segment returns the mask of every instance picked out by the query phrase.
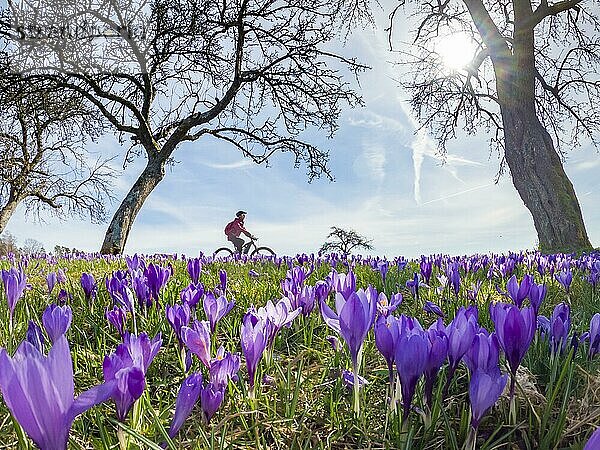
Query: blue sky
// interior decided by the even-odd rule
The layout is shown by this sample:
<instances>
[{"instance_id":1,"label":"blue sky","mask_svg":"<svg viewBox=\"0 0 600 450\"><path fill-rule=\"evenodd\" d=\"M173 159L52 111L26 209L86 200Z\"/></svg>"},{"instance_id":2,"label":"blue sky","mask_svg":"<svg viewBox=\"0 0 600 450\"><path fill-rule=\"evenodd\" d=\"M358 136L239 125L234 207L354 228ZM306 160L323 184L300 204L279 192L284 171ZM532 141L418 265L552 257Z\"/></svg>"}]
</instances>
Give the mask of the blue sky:
<instances>
[{"instance_id":1,"label":"blue sky","mask_svg":"<svg viewBox=\"0 0 600 450\"><path fill-rule=\"evenodd\" d=\"M332 225L352 229L373 239L373 254L410 257L433 253L468 254L478 252L497 252L534 248L537 239L532 219L513 186L508 173L494 184L499 162L497 155L490 153L485 136L461 137L451 143L445 164L436 156L435 146L425 133L418 133L407 102L408 96L398 88L399 68L389 63L394 56L387 51L387 38L384 31L386 14L381 13L377 29L353 34L341 50L345 55L354 55L373 68L361 76L359 89L366 104L364 108L343 110L339 130L332 140L314 131L305 132L304 137L330 151L332 170L336 180L332 183L320 179L308 184L304 168L295 169L289 155L275 155L269 167L254 165L233 148L208 138L180 147L174 155L178 163L167 169L167 176L149 198L137 218L126 246L126 253L176 252L194 255L201 251L208 252L227 244L222 229L239 208L248 211L247 228L280 254L317 251ZM49 251L57 244L89 251L98 251L107 225L93 225L80 220L34 222L19 209L6 228L22 242L26 238L38 239ZM589 236L593 244L600 246L599 153L588 145L570 152L564 165L579 197ZM110 210L110 217L143 167L143 160L127 168L115 184L116 201ZM123 157L124 151L112 136L106 136L90 150Z\"/></svg>"}]
</instances>

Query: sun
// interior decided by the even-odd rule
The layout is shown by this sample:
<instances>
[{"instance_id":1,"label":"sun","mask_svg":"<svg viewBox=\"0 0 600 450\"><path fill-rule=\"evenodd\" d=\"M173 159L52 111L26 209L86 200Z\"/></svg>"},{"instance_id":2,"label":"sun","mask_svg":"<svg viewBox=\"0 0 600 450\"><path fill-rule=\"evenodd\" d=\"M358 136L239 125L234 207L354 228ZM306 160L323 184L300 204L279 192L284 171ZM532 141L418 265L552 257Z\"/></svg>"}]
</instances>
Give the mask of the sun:
<instances>
[{"instance_id":1,"label":"sun","mask_svg":"<svg viewBox=\"0 0 600 450\"><path fill-rule=\"evenodd\" d=\"M435 46L435 51L441 59L441 63L447 68L453 71L458 71L464 69L472 60L476 51L476 43L467 34L458 32L443 37L438 40Z\"/></svg>"}]
</instances>

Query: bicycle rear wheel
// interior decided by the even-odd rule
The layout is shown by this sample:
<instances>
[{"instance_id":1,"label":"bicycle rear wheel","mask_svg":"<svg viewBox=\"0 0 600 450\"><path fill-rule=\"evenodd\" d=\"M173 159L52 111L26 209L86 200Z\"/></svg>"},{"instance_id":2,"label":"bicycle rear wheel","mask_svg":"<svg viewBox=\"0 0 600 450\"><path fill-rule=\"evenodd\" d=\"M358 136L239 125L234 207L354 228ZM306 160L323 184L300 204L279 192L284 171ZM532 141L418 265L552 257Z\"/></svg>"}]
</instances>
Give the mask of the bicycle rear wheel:
<instances>
[{"instance_id":1,"label":"bicycle rear wheel","mask_svg":"<svg viewBox=\"0 0 600 450\"><path fill-rule=\"evenodd\" d=\"M213 252L213 258L228 257L233 255L234 253L231 249L226 247L221 247L223 248L219 248Z\"/></svg>"},{"instance_id":2,"label":"bicycle rear wheel","mask_svg":"<svg viewBox=\"0 0 600 450\"><path fill-rule=\"evenodd\" d=\"M264 247L258 247L254 250L252 252L250 255L251 257L258 256L275 256L275 252L271 249L263 246Z\"/></svg>"}]
</instances>

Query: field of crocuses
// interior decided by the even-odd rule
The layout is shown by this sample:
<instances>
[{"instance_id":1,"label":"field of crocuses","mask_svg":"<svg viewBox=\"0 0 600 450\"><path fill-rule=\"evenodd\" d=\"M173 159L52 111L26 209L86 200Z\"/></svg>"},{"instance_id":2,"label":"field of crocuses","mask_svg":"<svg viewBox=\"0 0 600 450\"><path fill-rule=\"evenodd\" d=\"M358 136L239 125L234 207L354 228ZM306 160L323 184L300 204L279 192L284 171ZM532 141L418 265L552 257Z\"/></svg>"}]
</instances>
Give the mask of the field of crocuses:
<instances>
[{"instance_id":1,"label":"field of crocuses","mask_svg":"<svg viewBox=\"0 0 600 450\"><path fill-rule=\"evenodd\" d=\"M1 259L2 291L0 337L0 448L83 449L329 448L494 449L599 448L600 398L600 254L572 255L517 254L454 257L435 255L414 260L304 255L285 257L219 259L161 255L124 257L81 255L58 259L52 256Z\"/></svg>"}]
</instances>

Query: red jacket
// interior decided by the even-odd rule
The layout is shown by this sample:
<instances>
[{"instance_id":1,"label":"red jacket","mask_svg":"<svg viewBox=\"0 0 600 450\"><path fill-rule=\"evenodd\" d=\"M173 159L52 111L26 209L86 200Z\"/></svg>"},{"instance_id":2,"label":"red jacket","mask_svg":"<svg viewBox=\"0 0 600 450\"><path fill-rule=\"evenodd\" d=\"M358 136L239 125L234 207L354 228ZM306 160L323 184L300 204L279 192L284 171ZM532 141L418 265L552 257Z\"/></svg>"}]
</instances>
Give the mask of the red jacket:
<instances>
[{"instance_id":1,"label":"red jacket","mask_svg":"<svg viewBox=\"0 0 600 450\"><path fill-rule=\"evenodd\" d=\"M247 230L244 228L244 224L242 220L238 218L234 219L234 220L227 224L224 231L227 237L238 237L242 232L248 234Z\"/></svg>"}]
</instances>

